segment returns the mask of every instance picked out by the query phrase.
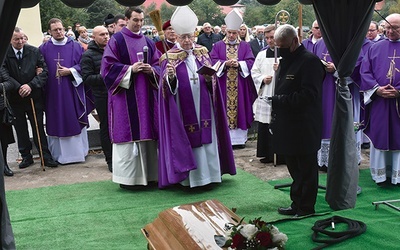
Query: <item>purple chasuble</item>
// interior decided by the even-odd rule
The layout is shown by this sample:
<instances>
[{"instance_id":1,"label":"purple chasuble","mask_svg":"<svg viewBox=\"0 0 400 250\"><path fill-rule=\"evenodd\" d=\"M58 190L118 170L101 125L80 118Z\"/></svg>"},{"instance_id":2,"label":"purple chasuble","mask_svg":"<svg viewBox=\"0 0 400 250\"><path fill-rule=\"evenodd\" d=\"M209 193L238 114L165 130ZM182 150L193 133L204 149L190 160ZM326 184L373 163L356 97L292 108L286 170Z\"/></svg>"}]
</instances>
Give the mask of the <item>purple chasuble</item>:
<instances>
[{"instance_id":1,"label":"purple chasuble","mask_svg":"<svg viewBox=\"0 0 400 250\"><path fill-rule=\"evenodd\" d=\"M154 42L142 34L135 34L125 27L121 31L112 36L105 49L103 56L101 68L101 73L109 93L109 120L110 138L113 143L119 143L157 139L157 124L155 118L157 115L156 105L157 101L157 90L156 81L152 82L149 80L152 78L158 79L159 69L159 58L161 54L156 48ZM148 46L148 63L153 67L154 75L149 75L141 72L132 74L130 79L131 85L128 90L119 86L126 74L130 66L137 62L137 52L142 52L144 46Z\"/></svg>"},{"instance_id":2,"label":"purple chasuble","mask_svg":"<svg viewBox=\"0 0 400 250\"><path fill-rule=\"evenodd\" d=\"M48 67L48 79L45 88L45 102L46 124L46 131L48 135L59 137L67 137L79 135L84 127L88 125L88 113L92 110L87 110L86 103L85 88L83 83L76 87L72 83L73 76L68 76L62 77L56 76L58 63L62 66L76 69L80 74L80 61L83 51L81 45L69 38L65 45L54 45L51 39L40 46L40 50Z\"/></svg>"},{"instance_id":3,"label":"purple chasuble","mask_svg":"<svg viewBox=\"0 0 400 250\"><path fill-rule=\"evenodd\" d=\"M351 76L350 76L354 82L352 85L353 87L349 86L352 96L353 96L357 95L356 91L358 91L360 96L360 115L359 119L360 123L365 124L364 120L365 112L364 101L364 97L362 93L360 92L361 80L360 69L362 61L368 50L371 45L373 44L369 39L365 38L358 58L355 67Z\"/></svg>"},{"instance_id":4,"label":"purple chasuble","mask_svg":"<svg viewBox=\"0 0 400 250\"><path fill-rule=\"evenodd\" d=\"M392 85L395 89L400 90L400 41L391 42L387 38L372 45L364 57L362 63L360 71L361 77L361 86L360 88L362 92L368 91L380 86ZM372 98L371 102L365 105L365 127L364 132L371 140L375 148L381 150L400 150L400 119L399 104L400 98L384 98L379 96L375 93Z\"/></svg>"},{"instance_id":5,"label":"purple chasuble","mask_svg":"<svg viewBox=\"0 0 400 250\"><path fill-rule=\"evenodd\" d=\"M179 86L178 91L181 109L178 108L175 97L171 92L166 80L167 76L167 72L166 67L167 61L163 55L162 60L162 79L159 85L159 122L160 126L159 145L159 187L162 188L183 181L189 176L189 171L197 168L192 148L200 147L204 144L211 143L211 125L212 119L215 120L218 144L219 158L221 169L221 174L236 174L236 170L233 155L227 123L225 107L222 101L221 92L215 78L213 79L212 86L213 95L211 95L204 77L200 74L195 84L200 84L200 121L198 120L192 94L189 78L193 77L192 73L188 71L184 62L187 56L186 52L175 47L168 52L170 63L176 67L177 77ZM204 47L200 46L196 46L194 50L197 67L204 65L211 66L211 61ZM211 117L211 108L214 108L214 117Z\"/></svg>"},{"instance_id":6,"label":"purple chasuble","mask_svg":"<svg viewBox=\"0 0 400 250\"><path fill-rule=\"evenodd\" d=\"M244 130L246 130L251 127L251 125L254 119L252 107L253 103L256 99L257 95L254 83L250 74L245 78L241 76L238 70L237 87L237 102L236 107L233 108L237 110L237 128ZM250 46L248 42L240 41L238 48L238 61L245 61L250 73L250 71L254 63L255 59ZM221 61L221 64L227 61L226 44L226 40L224 39L215 43L210 54L212 60L212 64L214 64L218 61ZM227 72L224 68L224 73L218 80L222 92L222 96L225 104L228 110L227 96Z\"/></svg>"},{"instance_id":7,"label":"purple chasuble","mask_svg":"<svg viewBox=\"0 0 400 250\"><path fill-rule=\"evenodd\" d=\"M322 139L331 139L331 132L333 116L334 109L335 105L336 85L335 83L336 79L333 75L333 73L326 72L326 75L322 85L322 102L323 120L322 135ZM324 40L321 39L315 44L313 53L321 59L327 62L333 62L326 47Z\"/></svg>"},{"instance_id":8,"label":"purple chasuble","mask_svg":"<svg viewBox=\"0 0 400 250\"><path fill-rule=\"evenodd\" d=\"M312 34L309 38L303 40L302 43L303 45L308 51L313 52L315 44L312 42L313 36ZM321 38L320 40L322 40Z\"/></svg>"}]
</instances>

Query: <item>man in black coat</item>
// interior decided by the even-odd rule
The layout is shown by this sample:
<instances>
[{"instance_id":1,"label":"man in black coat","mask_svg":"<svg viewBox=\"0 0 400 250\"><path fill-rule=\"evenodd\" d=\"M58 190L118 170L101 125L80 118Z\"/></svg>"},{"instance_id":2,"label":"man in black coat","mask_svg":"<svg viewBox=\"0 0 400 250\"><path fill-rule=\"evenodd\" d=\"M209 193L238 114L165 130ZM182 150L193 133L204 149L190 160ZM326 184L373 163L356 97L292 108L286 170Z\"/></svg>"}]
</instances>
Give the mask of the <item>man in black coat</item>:
<instances>
[{"instance_id":1,"label":"man in black coat","mask_svg":"<svg viewBox=\"0 0 400 250\"><path fill-rule=\"evenodd\" d=\"M197 39L197 44L205 46L208 49L209 53L212 49L214 44L215 43L219 41L223 39L222 38L220 35L213 33L212 28L210 23L204 23L203 26L203 34L199 35Z\"/></svg>"},{"instance_id":2,"label":"man in black coat","mask_svg":"<svg viewBox=\"0 0 400 250\"><path fill-rule=\"evenodd\" d=\"M9 100L11 106L15 114L16 119L15 128L17 135L17 139L19 151L22 157L22 161L19 165L19 168L26 168L34 163L31 151L32 145L30 140L26 117L27 115L30 122L33 135L34 142L38 151L43 150L44 165L50 167L56 167L58 164L53 159L48 147L47 138L44 131L43 118L44 103L43 88L47 80L47 67L44 61L43 57L38 48L26 44L25 36L23 32L20 28L16 27L14 30L10 45L5 58L4 67L8 70L10 77L10 81L16 81L19 87L17 91L11 93ZM31 100L33 100L35 114L34 114ZM37 130L39 131L39 137L38 139ZM36 120L34 116L36 113Z\"/></svg>"},{"instance_id":3,"label":"man in black coat","mask_svg":"<svg viewBox=\"0 0 400 250\"><path fill-rule=\"evenodd\" d=\"M292 202L291 206L287 208L282 207L278 209L279 214L302 216L315 213L315 206L318 187L318 176L317 153L320 147L322 128L322 83L325 76L325 70L320 60L299 43L296 29L290 25L282 25L275 32L274 39L282 57L276 75L275 95L269 98L268 102L272 103L272 116L271 127L273 135L273 145L277 154L284 155L289 172L293 180L290 191L290 195Z\"/></svg>"},{"instance_id":4,"label":"man in black coat","mask_svg":"<svg viewBox=\"0 0 400 250\"><path fill-rule=\"evenodd\" d=\"M100 74L101 62L105 47L110 38L108 30L102 26L96 26L93 30L93 40L89 42L87 51L82 56L81 63L81 71L84 82L85 85L91 87L93 93L95 106L100 120L100 139L103 152L110 172L112 172L112 147L109 135L108 116L108 91Z\"/></svg>"},{"instance_id":5,"label":"man in black coat","mask_svg":"<svg viewBox=\"0 0 400 250\"><path fill-rule=\"evenodd\" d=\"M264 35L264 31L265 27L263 26L257 26L256 29L256 37L249 42L250 45L253 53L254 57L257 57L258 53L267 45L267 42Z\"/></svg>"}]
</instances>

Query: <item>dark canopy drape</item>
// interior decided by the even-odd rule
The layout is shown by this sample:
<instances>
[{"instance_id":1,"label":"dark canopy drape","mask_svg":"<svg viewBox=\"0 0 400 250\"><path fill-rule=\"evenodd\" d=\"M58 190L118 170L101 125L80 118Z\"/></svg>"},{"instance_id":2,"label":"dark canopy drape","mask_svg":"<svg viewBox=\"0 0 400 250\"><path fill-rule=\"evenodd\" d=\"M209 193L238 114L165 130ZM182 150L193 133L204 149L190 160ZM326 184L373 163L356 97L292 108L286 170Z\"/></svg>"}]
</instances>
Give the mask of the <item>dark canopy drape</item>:
<instances>
[{"instance_id":1,"label":"dark canopy drape","mask_svg":"<svg viewBox=\"0 0 400 250\"><path fill-rule=\"evenodd\" d=\"M318 23L321 28L322 35L331 57L336 67L339 77L336 86L336 101L332 126L328 167L327 189L325 198L331 208L337 210L351 208L355 207L359 174L356 150L356 145L354 127L352 98L347 84L350 80L349 77L353 71L356 62L360 52L363 41L371 20L376 0L365 0L361 1L349 0L335 0L331 1L323 0L312 0Z\"/></svg>"},{"instance_id":2,"label":"dark canopy drape","mask_svg":"<svg viewBox=\"0 0 400 250\"><path fill-rule=\"evenodd\" d=\"M0 43L0 61L2 65L4 57L11 39L15 25L17 21L20 12L21 6L21 0L0 0L0 38L1 36Z\"/></svg>"}]
</instances>

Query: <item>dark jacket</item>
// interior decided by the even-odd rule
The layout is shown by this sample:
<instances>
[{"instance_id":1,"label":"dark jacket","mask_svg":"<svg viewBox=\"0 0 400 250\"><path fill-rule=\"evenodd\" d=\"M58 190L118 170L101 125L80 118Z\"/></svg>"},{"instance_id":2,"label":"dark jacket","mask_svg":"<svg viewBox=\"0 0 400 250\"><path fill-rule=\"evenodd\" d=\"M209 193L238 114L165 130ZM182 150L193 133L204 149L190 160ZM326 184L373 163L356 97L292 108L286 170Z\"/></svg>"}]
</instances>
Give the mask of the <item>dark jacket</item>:
<instances>
[{"instance_id":1,"label":"dark jacket","mask_svg":"<svg viewBox=\"0 0 400 250\"><path fill-rule=\"evenodd\" d=\"M28 105L31 106L29 98L23 98L18 94L18 90L22 85L27 84L31 87L32 91L30 97L34 99L35 105L39 105L43 107L44 103L43 89L47 81L48 73L47 66L41 53L38 48L27 44L23 48L23 53L22 58L20 63L15 55L14 51L11 45L9 46L4 63L4 66L8 71L10 77L10 81L16 82L19 86L17 90L11 92L9 96L9 100L12 106ZM43 72L38 75L36 72L37 68L42 68Z\"/></svg>"},{"instance_id":2,"label":"dark jacket","mask_svg":"<svg viewBox=\"0 0 400 250\"><path fill-rule=\"evenodd\" d=\"M249 43L251 47L252 52L254 56L255 57L256 57L260 50L261 52L262 48L260 48L259 42L258 38L254 38L256 39L252 39ZM263 47L267 46L267 43L265 39L264 40L264 45Z\"/></svg>"},{"instance_id":3,"label":"dark jacket","mask_svg":"<svg viewBox=\"0 0 400 250\"><path fill-rule=\"evenodd\" d=\"M9 76L6 69L4 67L0 67L0 110L3 110L5 106L4 102L5 100L3 94L3 86L8 99L10 95L10 94L8 93L16 91L19 87L19 83L18 85L16 81L10 81ZM1 119L2 115L0 118Z\"/></svg>"},{"instance_id":4,"label":"dark jacket","mask_svg":"<svg viewBox=\"0 0 400 250\"><path fill-rule=\"evenodd\" d=\"M204 34L199 35L197 39L197 44L205 46L208 50L209 52L212 50L213 44L221 40L222 40L220 35L214 33L210 33L210 35L205 34L207 33L202 33Z\"/></svg>"},{"instance_id":5,"label":"dark jacket","mask_svg":"<svg viewBox=\"0 0 400 250\"><path fill-rule=\"evenodd\" d=\"M100 74L100 70L102 58L104 50L98 46L94 40L88 43L88 48L82 56L80 64L81 64L81 71L83 79L85 86L90 86L92 90L94 97L101 98L107 98L108 92L102 77Z\"/></svg>"},{"instance_id":6,"label":"dark jacket","mask_svg":"<svg viewBox=\"0 0 400 250\"><path fill-rule=\"evenodd\" d=\"M288 57L281 59L276 76L275 94L272 98L272 116L271 127L273 134L273 145L277 154L292 155L301 155L314 153L320 148L322 129L322 85L325 75L325 70L319 58L310 52L302 45Z\"/></svg>"}]
</instances>

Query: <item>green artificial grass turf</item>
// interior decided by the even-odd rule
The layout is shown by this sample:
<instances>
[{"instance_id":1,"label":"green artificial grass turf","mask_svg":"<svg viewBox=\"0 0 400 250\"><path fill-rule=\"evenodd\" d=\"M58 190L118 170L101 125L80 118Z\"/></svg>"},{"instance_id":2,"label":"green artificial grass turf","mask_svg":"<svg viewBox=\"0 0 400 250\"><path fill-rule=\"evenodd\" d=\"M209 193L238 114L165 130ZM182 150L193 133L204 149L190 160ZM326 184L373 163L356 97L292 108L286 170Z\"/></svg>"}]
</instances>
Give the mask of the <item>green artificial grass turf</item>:
<instances>
[{"instance_id":1,"label":"green artificial grass turf","mask_svg":"<svg viewBox=\"0 0 400 250\"><path fill-rule=\"evenodd\" d=\"M223 176L223 183L210 189L195 188L191 189L178 186L163 190L154 187L140 188L136 191L121 190L117 184L107 181L58 186L6 192L7 200L16 242L17 249L122 249L147 249L147 242L140 229L155 219L161 211L183 204L212 199L217 199L229 208L237 208L236 213L247 220L259 217L266 221L273 221L288 217L277 214L277 207L290 205L289 188L274 189L273 184L286 183L291 180L280 180L267 183L239 169L237 176ZM325 201L325 191L319 190L316 209L318 213L332 212L323 216L274 223L280 230L288 235L287 249L311 249L319 245L311 241L312 227L315 221L336 215L362 221L368 225L366 233L333 246L328 249L396 249L400 227L398 221L400 213L382 204L377 211L371 202L381 200L400 199L399 188L390 186L385 188L379 187L371 180L368 170L362 170L359 182L364 191L358 197L356 208L333 212ZM324 184L327 176L321 174L320 183ZM337 230L342 230L345 226L337 225Z\"/></svg>"},{"instance_id":2,"label":"green artificial grass turf","mask_svg":"<svg viewBox=\"0 0 400 250\"><path fill-rule=\"evenodd\" d=\"M274 220L282 217L276 213L276 209L281 203L290 204L288 196L252 175L238 169L238 174L234 176L223 176L223 182L209 190L199 188L191 189L178 186L169 189L161 190L155 187L151 188L140 188L136 191L121 190L117 184L107 181L58 186L7 192L7 200L13 229L18 249L139 249L146 249L147 242L140 229L149 223L153 222L160 212L172 207L183 204L212 199L217 199L229 208L237 208L237 214L247 220L262 216L263 218Z\"/></svg>"}]
</instances>

